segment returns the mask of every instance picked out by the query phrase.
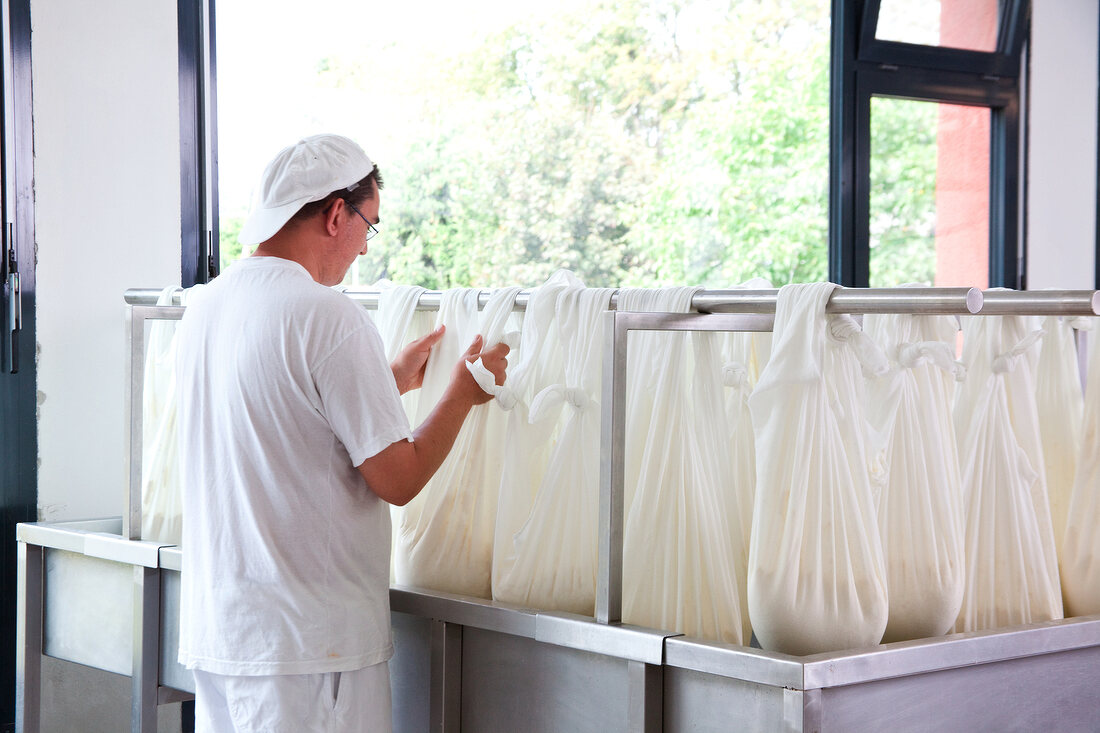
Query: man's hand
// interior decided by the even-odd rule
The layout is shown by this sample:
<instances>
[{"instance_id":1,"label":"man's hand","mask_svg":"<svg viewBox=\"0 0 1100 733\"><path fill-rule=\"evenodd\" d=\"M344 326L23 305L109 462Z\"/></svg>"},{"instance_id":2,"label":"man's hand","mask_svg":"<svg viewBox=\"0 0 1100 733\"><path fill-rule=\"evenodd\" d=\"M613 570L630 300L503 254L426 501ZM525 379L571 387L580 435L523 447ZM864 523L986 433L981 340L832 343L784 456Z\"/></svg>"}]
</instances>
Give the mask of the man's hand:
<instances>
[{"instance_id":1,"label":"man's hand","mask_svg":"<svg viewBox=\"0 0 1100 733\"><path fill-rule=\"evenodd\" d=\"M503 341L482 352L483 337L478 335L454 369L452 377L452 386L468 396L473 405L484 404L492 399L493 395L484 391L476 382L466 366L466 362L473 362L480 358L483 366L493 375L495 384L503 385L506 379L507 355L511 349Z\"/></svg>"},{"instance_id":2,"label":"man's hand","mask_svg":"<svg viewBox=\"0 0 1100 733\"><path fill-rule=\"evenodd\" d=\"M390 365L400 394L422 387L425 372L426 363L431 350L444 334L445 326L440 325L437 329L425 336L412 342L402 350Z\"/></svg>"},{"instance_id":3,"label":"man's hand","mask_svg":"<svg viewBox=\"0 0 1100 733\"><path fill-rule=\"evenodd\" d=\"M481 388L465 366L480 357L484 366L493 374L496 384L504 384L509 347L502 342L485 351L481 350L483 339L479 334L454 368L450 384L439 402L428 417L414 432L414 441L401 440L390 445L357 467L369 488L382 499L396 505L404 505L415 497L439 467L450 450L463 423L473 406L487 402L493 398ZM423 379L423 364L431 347L443 333L441 329L409 346L401 356L410 352L423 354L419 374ZM427 341L428 345L417 352L416 346Z\"/></svg>"}]
</instances>

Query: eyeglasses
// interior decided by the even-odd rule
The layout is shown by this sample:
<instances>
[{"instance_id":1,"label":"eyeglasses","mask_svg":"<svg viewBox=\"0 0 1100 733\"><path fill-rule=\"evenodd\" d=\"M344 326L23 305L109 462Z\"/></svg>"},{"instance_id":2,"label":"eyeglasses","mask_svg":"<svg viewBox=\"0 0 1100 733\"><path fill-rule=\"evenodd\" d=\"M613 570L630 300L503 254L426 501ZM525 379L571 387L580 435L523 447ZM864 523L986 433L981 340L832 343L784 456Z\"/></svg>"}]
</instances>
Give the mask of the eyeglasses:
<instances>
[{"instance_id":1,"label":"eyeglasses","mask_svg":"<svg viewBox=\"0 0 1100 733\"><path fill-rule=\"evenodd\" d=\"M365 240L368 241L375 237L379 232L375 225L371 223L359 209L353 204L345 199L345 201L350 208L362 218L367 225L368 229Z\"/></svg>"}]
</instances>

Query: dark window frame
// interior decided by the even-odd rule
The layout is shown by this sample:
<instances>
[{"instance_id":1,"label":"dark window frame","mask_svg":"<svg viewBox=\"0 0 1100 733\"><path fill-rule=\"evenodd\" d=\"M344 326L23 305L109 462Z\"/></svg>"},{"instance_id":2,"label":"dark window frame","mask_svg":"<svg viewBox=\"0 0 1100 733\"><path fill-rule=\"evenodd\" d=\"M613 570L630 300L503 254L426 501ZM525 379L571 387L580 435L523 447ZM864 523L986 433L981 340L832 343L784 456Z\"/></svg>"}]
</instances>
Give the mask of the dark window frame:
<instances>
[{"instance_id":1,"label":"dark window frame","mask_svg":"<svg viewBox=\"0 0 1100 733\"><path fill-rule=\"evenodd\" d=\"M177 0L180 118L181 190L181 286L186 287L208 282L218 274L220 264L218 194L215 6L214 0Z\"/></svg>"},{"instance_id":2,"label":"dark window frame","mask_svg":"<svg viewBox=\"0 0 1100 733\"><path fill-rule=\"evenodd\" d=\"M869 242L871 138L870 117L871 99L876 96L985 107L991 111L989 286L1021 288L1024 283L1021 214L1021 167L1027 162L1021 151L1021 74L1023 50L1029 24L1030 0L1003 0L996 52L979 52L879 40L874 37L881 0L833 0L830 100L830 161L829 276L832 281L852 288L869 286Z\"/></svg>"},{"instance_id":3,"label":"dark window frame","mask_svg":"<svg viewBox=\"0 0 1100 733\"><path fill-rule=\"evenodd\" d=\"M12 243L20 281L21 329L15 332L18 355L13 366L7 297L0 298L0 321L4 343L0 345L0 446L0 589L17 588L17 551L15 524L37 520L38 441L36 425L37 421L36 310L35 242L33 199L33 159L31 85L31 21L29 0L3 0L3 52L0 63L3 67L3 207L4 249ZM0 730L14 730L15 718L16 604L0 603ZM6 264L0 270L6 281Z\"/></svg>"}]
</instances>

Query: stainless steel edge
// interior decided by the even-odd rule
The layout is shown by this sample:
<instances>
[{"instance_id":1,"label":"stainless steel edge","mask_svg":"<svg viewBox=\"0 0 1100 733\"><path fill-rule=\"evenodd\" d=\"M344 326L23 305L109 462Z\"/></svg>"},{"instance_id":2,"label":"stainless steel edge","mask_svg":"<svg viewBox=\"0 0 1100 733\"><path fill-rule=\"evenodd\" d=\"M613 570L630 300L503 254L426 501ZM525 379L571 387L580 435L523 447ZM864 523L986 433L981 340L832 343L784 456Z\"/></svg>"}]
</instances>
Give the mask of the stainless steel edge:
<instances>
[{"instance_id":1,"label":"stainless steel edge","mask_svg":"<svg viewBox=\"0 0 1100 733\"><path fill-rule=\"evenodd\" d=\"M127 317L129 324L129 343L130 357L127 365L128 389L126 399L126 407L129 418L129 427L126 438L128 462L127 504L123 518L123 535L132 539L141 539L143 433L143 396L145 364L145 320L180 320L185 312L184 307L135 305L127 309Z\"/></svg>"},{"instance_id":2,"label":"stainless steel edge","mask_svg":"<svg viewBox=\"0 0 1100 733\"><path fill-rule=\"evenodd\" d=\"M632 733L660 733L663 729L664 707L664 671L662 666L634 661L629 661L628 666L628 682L629 686L628 717L626 730Z\"/></svg>"},{"instance_id":3,"label":"stainless steel edge","mask_svg":"<svg viewBox=\"0 0 1100 733\"><path fill-rule=\"evenodd\" d=\"M826 307L829 313L880 313L1018 315L1100 315L1100 292L1088 290L1014 291L987 290L983 292L975 288L930 288L841 288L834 292ZM778 290L733 290L702 290L693 298L692 307L700 313L774 313ZM125 302L136 306L156 304L160 289L136 288L125 291ZM347 290L345 295L365 307L377 308L380 291ZM425 291L417 305L418 310L438 310L441 295L440 291ZM531 291L521 291L516 300L516 309L525 309ZM488 301L490 291L486 290L480 298L482 305ZM611 309L617 306L617 293L611 299ZM178 294L173 303L179 303Z\"/></svg>"},{"instance_id":4,"label":"stainless steel edge","mask_svg":"<svg viewBox=\"0 0 1100 733\"><path fill-rule=\"evenodd\" d=\"M668 637L679 636L675 633L633 626L601 623L592 618L563 613L539 612L536 617L535 640L560 646L638 662L658 665L663 664L665 641Z\"/></svg>"},{"instance_id":5,"label":"stainless steel edge","mask_svg":"<svg viewBox=\"0 0 1100 733\"><path fill-rule=\"evenodd\" d=\"M665 665L772 686L803 690L803 663L801 658L785 654L685 637L668 638L665 643Z\"/></svg>"},{"instance_id":6,"label":"stainless steel edge","mask_svg":"<svg viewBox=\"0 0 1100 733\"><path fill-rule=\"evenodd\" d=\"M193 693L166 686L160 686L158 689L157 705L162 705L193 700L195 696Z\"/></svg>"},{"instance_id":7,"label":"stainless steel edge","mask_svg":"<svg viewBox=\"0 0 1100 733\"><path fill-rule=\"evenodd\" d=\"M141 525L141 493L143 446L143 398L145 351L144 314L148 309L144 307L132 307L127 309L129 358L126 365L127 391L125 408L129 417L129 428L126 435L126 448L128 459L128 474L126 506L123 513L123 535L132 539L140 539Z\"/></svg>"},{"instance_id":8,"label":"stainless steel edge","mask_svg":"<svg viewBox=\"0 0 1100 733\"><path fill-rule=\"evenodd\" d=\"M42 663L44 607L44 549L20 540L17 544L18 569L17 574L16 613L15 696L15 724L17 733L40 733Z\"/></svg>"},{"instance_id":9,"label":"stainless steel edge","mask_svg":"<svg viewBox=\"0 0 1100 733\"><path fill-rule=\"evenodd\" d=\"M436 620L431 622L429 700L430 704L429 718L431 730L441 733L459 733L462 724L461 715L463 656L463 625Z\"/></svg>"},{"instance_id":10,"label":"stainless steel edge","mask_svg":"<svg viewBox=\"0 0 1100 733\"><path fill-rule=\"evenodd\" d=\"M487 600L399 586L390 588L390 610L436 620L534 639L536 628L536 611Z\"/></svg>"},{"instance_id":11,"label":"stainless steel edge","mask_svg":"<svg viewBox=\"0 0 1100 733\"><path fill-rule=\"evenodd\" d=\"M157 708L159 695L160 613L160 572L157 568L136 566L132 569L134 574L133 611L133 656L131 676L131 733L157 733Z\"/></svg>"},{"instance_id":12,"label":"stainless steel edge","mask_svg":"<svg viewBox=\"0 0 1100 733\"><path fill-rule=\"evenodd\" d=\"M826 305L826 313L903 313L926 314L972 314L978 312L982 303L981 292L975 288L838 288L832 295ZM758 290L717 290L703 291L696 295L691 304L698 312L720 313L745 313L774 314L776 308L778 289Z\"/></svg>"},{"instance_id":13,"label":"stainless steel edge","mask_svg":"<svg viewBox=\"0 0 1100 733\"><path fill-rule=\"evenodd\" d=\"M618 623L622 617L623 509L624 495L625 409L627 351L627 332L620 329L619 324L626 314L610 311L602 317L604 331L602 393L605 397L601 409L601 437L598 533L598 560L595 616L602 623Z\"/></svg>"},{"instance_id":14,"label":"stainless steel edge","mask_svg":"<svg viewBox=\"0 0 1100 733\"><path fill-rule=\"evenodd\" d=\"M121 530L121 521L117 518L109 519L54 523L21 523L16 526L16 539L33 545L83 554L86 538L90 533L103 532L114 534Z\"/></svg>"},{"instance_id":15,"label":"stainless steel edge","mask_svg":"<svg viewBox=\"0 0 1100 733\"><path fill-rule=\"evenodd\" d=\"M115 535L100 533L86 533L84 540L83 555L148 568L159 568L160 549L168 545L159 543L128 539Z\"/></svg>"},{"instance_id":16,"label":"stainless steel edge","mask_svg":"<svg viewBox=\"0 0 1100 733\"><path fill-rule=\"evenodd\" d=\"M823 688L905 676L1096 646L1100 646L1100 614L1023 626L957 634L938 638L888 644L868 649L803 657L805 689Z\"/></svg>"},{"instance_id":17,"label":"stainless steel edge","mask_svg":"<svg viewBox=\"0 0 1100 733\"><path fill-rule=\"evenodd\" d=\"M162 569L177 571L182 571L182 548L178 546L162 546L159 551L159 564Z\"/></svg>"},{"instance_id":18,"label":"stainless steel edge","mask_svg":"<svg viewBox=\"0 0 1100 733\"><path fill-rule=\"evenodd\" d=\"M980 315L1081 315L1085 316L1100 315L1100 292L1092 290L1044 290L1022 291L994 289L983 291L984 303Z\"/></svg>"}]
</instances>

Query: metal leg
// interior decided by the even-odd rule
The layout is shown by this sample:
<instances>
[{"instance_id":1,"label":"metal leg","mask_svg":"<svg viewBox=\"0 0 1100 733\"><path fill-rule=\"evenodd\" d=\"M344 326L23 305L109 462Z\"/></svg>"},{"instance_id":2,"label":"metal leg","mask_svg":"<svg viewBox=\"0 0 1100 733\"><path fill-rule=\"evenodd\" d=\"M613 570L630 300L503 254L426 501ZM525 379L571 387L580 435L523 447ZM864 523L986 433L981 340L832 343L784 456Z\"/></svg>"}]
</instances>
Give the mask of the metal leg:
<instances>
[{"instance_id":1,"label":"metal leg","mask_svg":"<svg viewBox=\"0 0 1100 733\"><path fill-rule=\"evenodd\" d=\"M627 728L631 733L658 733L663 730L663 666L630 661L628 667L630 700L628 710L629 718Z\"/></svg>"},{"instance_id":2,"label":"metal leg","mask_svg":"<svg viewBox=\"0 0 1100 733\"><path fill-rule=\"evenodd\" d=\"M132 733L157 733L157 716L159 669L160 578L160 570L141 566L134 566L134 636L132 673L131 728Z\"/></svg>"},{"instance_id":3,"label":"metal leg","mask_svg":"<svg viewBox=\"0 0 1100 733\"><path fill-rule=\"evenodd\" d=\"M605 333L602 395L610 402L602 409L597 592L596 597L596 621L607 624L621 623L622 618L622 586L624 522L625 440L626 405L627 331L618 326L618 313L610 312L602 316Z\"/></svg>"},{"instance_id":4,"label":"metal leg","mask_svg":"<svg viewBox=\"0 0 1100 733\"><path fill-rule=\"evenodd\" d=\"M40 733L41 684L41 674L43 643L44 571L44 551L42 547L18 541L17 629L16 662L16 733Z\"/></svg>"},{"instance_id":5,"label":"metal leg","mask_svg":"<svg viewBox=\"0 0 1100 733\"><path fill-rule=\"evenodd\" d=\"M461 730L462 645L462 625L432 620L431 648L430 730L434 733L454 733Z\"/></svg>"}]
</instances>

